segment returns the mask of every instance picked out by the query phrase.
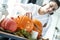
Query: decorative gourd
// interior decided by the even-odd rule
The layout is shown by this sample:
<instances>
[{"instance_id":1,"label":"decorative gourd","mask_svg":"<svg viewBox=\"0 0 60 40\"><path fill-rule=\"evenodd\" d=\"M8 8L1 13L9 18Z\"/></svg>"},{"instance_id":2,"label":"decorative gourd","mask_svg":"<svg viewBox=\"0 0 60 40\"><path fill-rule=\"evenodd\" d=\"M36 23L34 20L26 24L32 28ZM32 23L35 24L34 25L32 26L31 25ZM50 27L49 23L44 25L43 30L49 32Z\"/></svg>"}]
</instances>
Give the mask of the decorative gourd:
<instances>
[{"instance_id":1,"label":"decorative gourd","mask_svg":"<svg viewBox=\"0 0 60 40\"><path fill-rule=\"evenodd\" d=\"M7 18L5 18L1 23L1 27L5 29L6 30L10 30L8 31L15 32L17 29L17 25L15 21L11 19Z\"/></svg>"},{"instance_id":2,"label":"decorative gourd","mask_svg":"<svg viewBox=\"0 0 60 40\"><path fill-rule=\"evenodd\" d=\"M18 17L13 19L17 24L18 29L22 29L22 27L20 25L21 21L23 17L24 16L18 16Z\"/></svg>"},{"instance_id":3,"label":"decorative gourd","mask_svg":"<svg viewBox=\"0 0 60 40\"><path fill-rule=\"evenodd\" d=\"M29 32L31 32L33 29L34 25L31 19L27 16L18 16L15 20L17 23L19 29L23 29Z\"/></svg>"},{"instance_id":4,"label":"decorative gourd","mask_svg":"<svg viewBox=\"0 0 60 40\"><path fill-rule=\"evenodd\" d=\"M38 37L39 39L42 35L42 23L36 19L33 19L34 26L33 30L38 32Z\"/></svg>"}]
</instances>

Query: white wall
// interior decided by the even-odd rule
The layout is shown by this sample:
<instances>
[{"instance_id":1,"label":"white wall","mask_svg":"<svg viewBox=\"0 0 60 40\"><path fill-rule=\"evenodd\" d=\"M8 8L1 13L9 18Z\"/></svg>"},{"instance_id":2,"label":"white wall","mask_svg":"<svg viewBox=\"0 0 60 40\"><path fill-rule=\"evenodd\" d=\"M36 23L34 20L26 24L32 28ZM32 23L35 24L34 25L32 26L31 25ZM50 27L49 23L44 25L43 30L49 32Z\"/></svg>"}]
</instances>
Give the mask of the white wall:
<instances>
[{"instance_id":1,"label":"white wall","mask_svg":"<svg viewBox=\"0 0 60 40\"><path fill-rule=\"evenodd\" d=\"M37 0L36 4L37 4L41 6L43 2L43 0Z\"/></svg>"},{"instance_id":2,"label":"white wall","mask_svg":"<svg viewBox=\"0 0 60 40\"><path fill-rule=\"evenodd\" d=\"M59 29L60 31L60 7L55 13L55 15L57 15L59 19L58 18L58 22L57 26Z\"/></svg>"},{"instance_id":3,"label":"white wall","mask_svg":"<svg viewBox=\"0 0 60 40\"><path fill-rule=\"evenodd\" d=\"M49 3L50 0L43 0L43 5Z\"/></svg>"}]
</instances>

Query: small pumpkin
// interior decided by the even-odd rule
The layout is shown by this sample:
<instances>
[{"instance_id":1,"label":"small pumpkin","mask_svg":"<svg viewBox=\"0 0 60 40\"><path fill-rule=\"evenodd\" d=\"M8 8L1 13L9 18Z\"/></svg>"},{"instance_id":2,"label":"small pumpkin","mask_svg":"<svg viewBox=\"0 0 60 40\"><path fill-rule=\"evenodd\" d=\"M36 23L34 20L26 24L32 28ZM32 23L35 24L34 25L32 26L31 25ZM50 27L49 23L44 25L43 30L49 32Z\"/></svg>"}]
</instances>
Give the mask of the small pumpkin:
<instances>
[{"instance_id":1,"label":"small pumpkin","mask_svg":"<svg viewBox=\"0 0 60 40\"><path fill-rule=\"evenodd\" d=\"M38 32L38 37L39 39L42 35L42 23L36 19L33 19L34 26L33 30Z\"/></svg>"},{"instance_id":2,"label":"small pumpkin","mask_svg":"<svg viewBox=\"0 0 60 40\"><path fill-rule=\"evenodd\" d=\"M8 31L15 32L17 29L17 25L15 21L10 18L5 18L1 23L1 27L5 29L6 30L10 30Z\"/></svg>"},{"instance_id":3,"label":"small pumpkin","mask_svg":"<svg viewBox=\"0 0 60 40\"><path fill-rule=\"evenodd\" d=\"M31 32L34 26L32 20L27 16L20 16L15 19L15 20L17 23L19 29L23 29L29 32Z\"/></svg>"}]
</instances>

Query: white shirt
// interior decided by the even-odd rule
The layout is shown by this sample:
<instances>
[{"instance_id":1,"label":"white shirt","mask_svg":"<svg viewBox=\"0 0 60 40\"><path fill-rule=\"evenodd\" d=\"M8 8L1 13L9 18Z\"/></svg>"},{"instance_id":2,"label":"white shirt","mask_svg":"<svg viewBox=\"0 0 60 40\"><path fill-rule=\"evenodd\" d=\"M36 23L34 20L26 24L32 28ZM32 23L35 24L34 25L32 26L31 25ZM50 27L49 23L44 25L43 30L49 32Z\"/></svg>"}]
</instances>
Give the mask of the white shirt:
<instances>
[{"instance_id":1,"label":"white shirt","mask_svg":"<svg viewBox=\"0 0 60 40\"><path fill-rule=\"evenodd\" d=\"M44 34L42 38L47 39L45 38L49 38L49 40L53 40L53 37L55 33L55 28L57 25L58 20L58 16L52 15L49 19L48 24L44 30L46 29L47 30L45 34ZM43 32L44 32L44 31L43 30Z\"/></svg>"}]
</instances>

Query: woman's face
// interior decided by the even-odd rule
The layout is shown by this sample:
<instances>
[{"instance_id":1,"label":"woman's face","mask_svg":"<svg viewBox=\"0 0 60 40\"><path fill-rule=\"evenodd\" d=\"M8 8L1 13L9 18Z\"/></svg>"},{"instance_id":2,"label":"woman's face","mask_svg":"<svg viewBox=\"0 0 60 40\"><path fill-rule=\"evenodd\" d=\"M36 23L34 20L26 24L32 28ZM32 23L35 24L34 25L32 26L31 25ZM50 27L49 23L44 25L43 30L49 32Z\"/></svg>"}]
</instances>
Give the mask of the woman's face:
<instances>
[{"instance_id":1,"label":"woman's face","mask_svg":"<svg viewBox=\"0 0 60 40\"><path fill-rule=\"evenodd\" d=\"M57 6L56 2L49 2L49 3L42 7L42 8L45 14L46 13L51 13L57 9L58 8L58 4Z\"/></svg>"}]
</instances>

